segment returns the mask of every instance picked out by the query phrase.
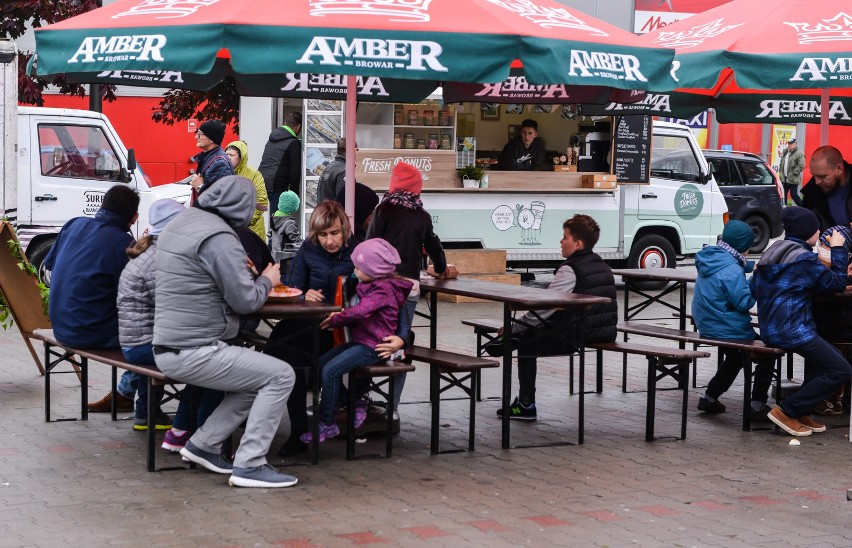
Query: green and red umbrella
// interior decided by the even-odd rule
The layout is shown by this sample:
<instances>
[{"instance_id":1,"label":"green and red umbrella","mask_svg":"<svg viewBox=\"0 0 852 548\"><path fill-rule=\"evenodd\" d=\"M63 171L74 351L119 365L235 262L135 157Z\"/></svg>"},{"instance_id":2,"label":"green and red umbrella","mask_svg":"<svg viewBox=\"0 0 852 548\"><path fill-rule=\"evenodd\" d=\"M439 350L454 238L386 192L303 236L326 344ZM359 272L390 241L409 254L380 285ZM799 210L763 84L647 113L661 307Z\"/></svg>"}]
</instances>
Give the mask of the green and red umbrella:
<instances>
[{"instance_id":1,"label":"green and red umbrella","mask_svg":"<svg viewBox=\"0 0 852 548\"><path fill-rule=\"evenodd\" d=\"M495 83L507 79L512 61L522 61L527 79L534 84L595 85L627 90L668 90L676 86L669 73L674 51L645 44L635 35L549 0L226 0L178 3L144 0L118 0L112 4L35 31L39 74L68 73L88 75L112 71L177 71L204 76L213 70L217 57L230 58L230 70L234 77L292 73L313 73L390 78L408 80ZM346 137L355 141L355 82L347 80ZM347 151L347 211L353 211L354 148Z\"/></svg>"},{"instance_id":2,"label":"green and red umbrella","mask_svg":"<svg viewBox=\"0 0 852 548\"><path fill-rule=\"evenodd\" d=\"M668 73L673 51L643 44L637 36L550 0L289 0L285 2L266 0L220 0L216 2L171 3L136 0L119 0L109 5L35 31L40 74L142 70L164 70L209 74L221 49L227 50L235 74L321 73L439 81L500 82L508 76L510 62L520 58L530 81L537 84L601 85L623 89L670 89L675 85Z\"/></svg>"},{"instance_id":3,"label":"green and red umbrella","mask_svg":"<svg viewBox=\"0 0 852 548\"><path fill-rule=\"evenodd\" d=\"M762 93L769 96L804 97L818 97L823 111L821 119L826 137L832 96L848 96L847 90L852 89L852 4L847 0L777 0L769 4L755 0L735 0L667 26L640 37L649 45L676 48L676 54L671 73L678 83L678 91L708 96L711 100L707 107L726 96L728 101L747 101ZM746 93L737 93L734 83Z\"/></svg>"}]
</instances>

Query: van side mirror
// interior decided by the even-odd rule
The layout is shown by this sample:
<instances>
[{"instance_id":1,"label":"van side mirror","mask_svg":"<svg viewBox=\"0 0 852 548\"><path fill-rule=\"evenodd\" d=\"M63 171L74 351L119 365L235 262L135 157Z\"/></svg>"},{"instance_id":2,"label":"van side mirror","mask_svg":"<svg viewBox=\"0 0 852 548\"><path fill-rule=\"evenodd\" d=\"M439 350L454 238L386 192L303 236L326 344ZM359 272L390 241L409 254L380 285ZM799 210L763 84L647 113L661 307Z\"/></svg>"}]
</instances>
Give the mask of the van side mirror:
<instances>
[{"instance_id":1,"label":"van side mirror","mask_svg":"<svg viewBox=\"0 0 852 548\"><path fill-rule=\"evenodd\" d=\"M122 182L129 183L132 181L132 173L136 170L137 166L135 155L135 150L131 148L128 151L127 166L122 168L120 178Z\"/></svg>"},{"instance_id":2,"label":"van side mirror","mask_svg":"<svg viewBox=\"0 0 852 548\"><path fill-rule=\"evenodd\" d=\"M712 172L712 166L710 171L705 173L702 173L700 177L702 185L703 184L705 184L709 182L712 178L713 177Z\"/></svg>"}]
</instances>

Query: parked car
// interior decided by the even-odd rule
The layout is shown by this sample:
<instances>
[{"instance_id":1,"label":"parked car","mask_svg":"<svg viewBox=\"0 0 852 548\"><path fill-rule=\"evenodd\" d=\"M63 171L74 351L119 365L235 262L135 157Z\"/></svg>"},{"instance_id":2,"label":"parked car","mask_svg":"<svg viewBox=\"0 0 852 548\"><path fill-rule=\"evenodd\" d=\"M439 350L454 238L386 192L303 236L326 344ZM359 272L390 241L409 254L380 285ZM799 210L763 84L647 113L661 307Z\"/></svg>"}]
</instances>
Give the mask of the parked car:
<instances>
[{"instance_id":1,"label":"parked car","mask_svg":"<svg viewBox=\"0 0 852 548\"><path fill-rule=\"evenodd\" d=\"M716 150L704 150L704 155L711 167L711 171L727 203L730 219L740 220L750 225L755 235L754 245L749 251L753 253L760 253L766 248L770 239L780 236L783 231L781 217L783 189L776 172L759 156L751 153Z\"/></svg>"}]
</instances>

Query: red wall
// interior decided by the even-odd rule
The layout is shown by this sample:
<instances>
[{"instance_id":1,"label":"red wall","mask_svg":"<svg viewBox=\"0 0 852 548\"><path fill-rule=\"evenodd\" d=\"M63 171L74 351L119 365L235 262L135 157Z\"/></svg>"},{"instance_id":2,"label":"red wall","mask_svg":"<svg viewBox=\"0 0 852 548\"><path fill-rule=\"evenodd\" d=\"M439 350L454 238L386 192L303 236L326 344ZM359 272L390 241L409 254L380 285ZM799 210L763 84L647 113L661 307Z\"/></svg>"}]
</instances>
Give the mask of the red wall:
<instances>
[{"instance_id":1,"label":"red wall","mask_svg":"<svg viewBox=\"0 0 852 548\"><path fill-rule=\"evenodd\" d=\"M166 184L185 178L196 165L189 158L200 151L195 145L194 133L188 132L188 122L179 122L171 126L154 122L151 118L152 110L161 100L155 97L133 97L121 96L116 101L103 103L103 112L108 117L127 148L135 148L137 160L154 185ZM46 107L88 109L88 97L84 98L59 95L44 95ZM226 133L223 145L238 138L230 128Z\"/></svg>"},{"instance_id":2,"label":"red wall","mask_svg":"<svg viewBox=\"0 0 852 548\"><path fill-rule=\"evenodd\" d=\"M718 139L718 144L720 149L723 145L731 145L734 151L760 153L762 144L761 125L757 124L719 124Z\"/></svg>"}]
</instances>

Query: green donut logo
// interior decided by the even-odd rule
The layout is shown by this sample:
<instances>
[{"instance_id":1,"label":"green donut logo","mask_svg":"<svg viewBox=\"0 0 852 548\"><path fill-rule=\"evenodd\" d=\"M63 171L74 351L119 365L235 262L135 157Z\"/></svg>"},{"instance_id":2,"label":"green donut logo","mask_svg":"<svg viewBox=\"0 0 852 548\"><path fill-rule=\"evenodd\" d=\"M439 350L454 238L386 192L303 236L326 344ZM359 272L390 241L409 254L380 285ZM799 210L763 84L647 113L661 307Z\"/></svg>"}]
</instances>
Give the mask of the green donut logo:
<instances>
[{"instance_id":1,"label":"green donut logo","mask_svg":"<svg viewBox=\"0 0 852 548\"><path fill-rule=\"evenodd\" d=\"M675 194L674 201L674 208L677 215L686 220L694 219L699 216L703 208L703 195L699 188L691 184L685 184L679 188Z\"/></svg>"}]
</instances>

